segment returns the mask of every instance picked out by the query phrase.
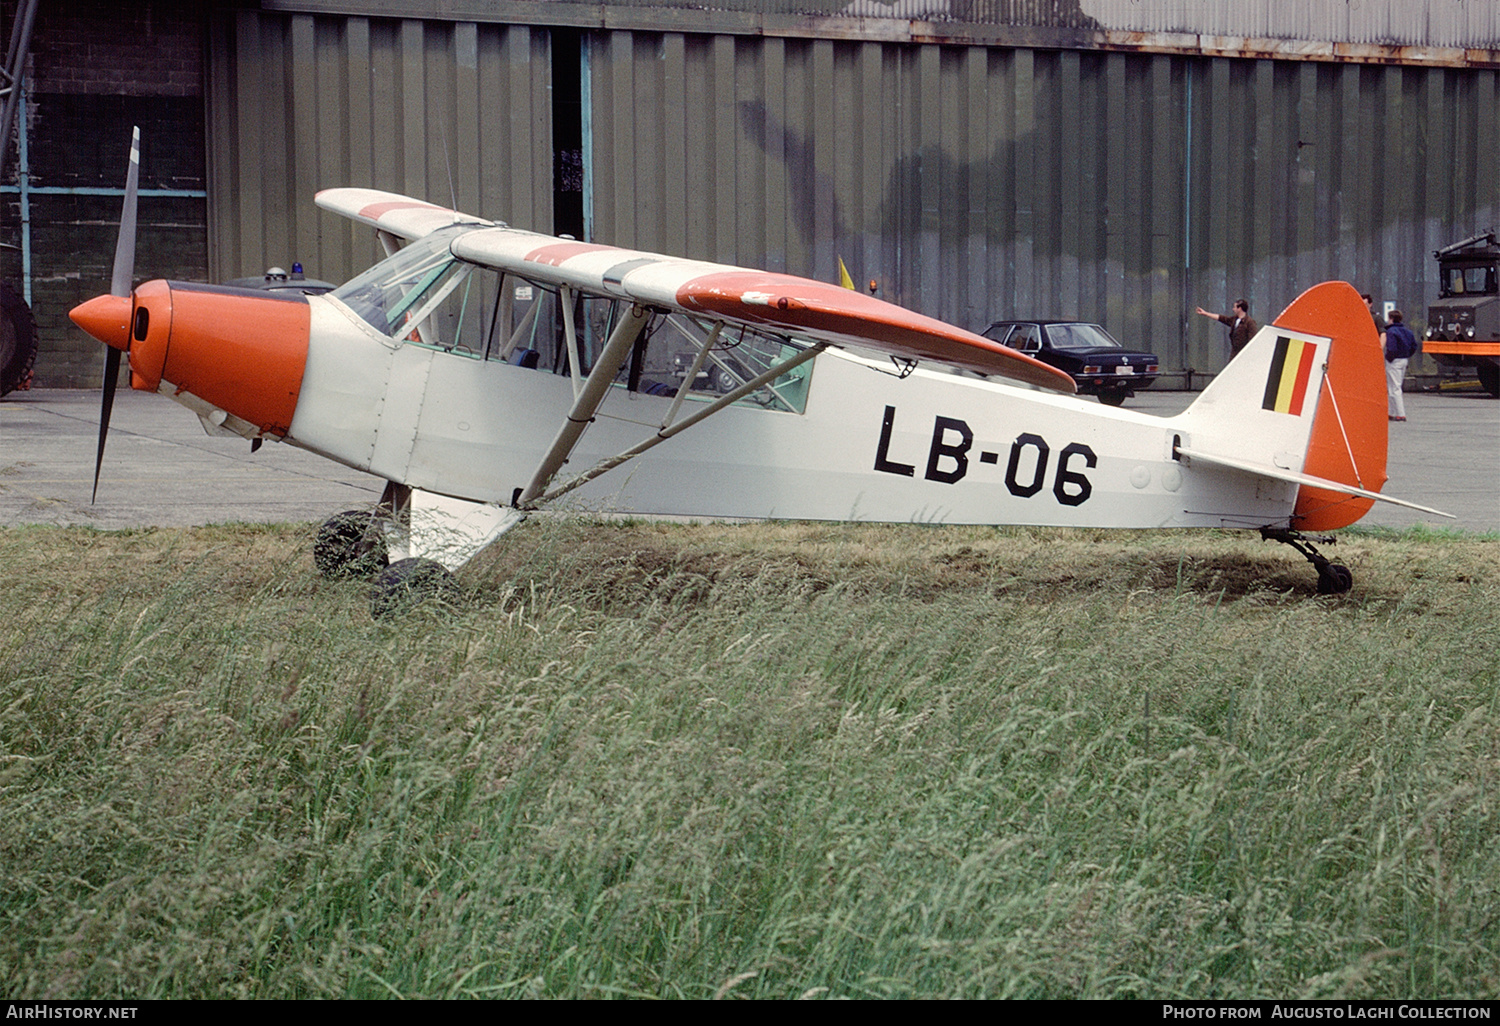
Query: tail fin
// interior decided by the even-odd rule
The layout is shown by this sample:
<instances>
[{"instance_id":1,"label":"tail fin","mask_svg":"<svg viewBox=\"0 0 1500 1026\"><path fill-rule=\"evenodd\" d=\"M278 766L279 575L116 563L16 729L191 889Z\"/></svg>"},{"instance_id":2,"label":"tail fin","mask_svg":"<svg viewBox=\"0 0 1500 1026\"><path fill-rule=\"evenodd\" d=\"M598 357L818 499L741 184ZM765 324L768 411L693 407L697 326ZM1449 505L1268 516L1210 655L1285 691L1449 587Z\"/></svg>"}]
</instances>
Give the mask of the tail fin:
<instances>
[{"instance_id":1,"label":"tail fin","mask_svg":"<svg viewBox=\"0 0 1500 1026\"><path fill-rule=\"evenodd\" d=\"M1359 294L1345 282L1325 282L1302 293L1271 325L1262 328L1179 419L1188 433L1181 454L1299 485L1290 526L1305 530L1331 530L1352 524L1366 513L1386 480L1387 432L1384 359L1372 319ZM1348 493L1324 486L1348 486Z\"/></svg>"},{"instance_id":2,"label":"tail fin","mask_svg":"<svg viewBox=\"0 0 1500 1026\"><path fill-rule=\"evenodd\" d=\"M1323 386L1302 472L1379 493L1386 480L1388 433L1386 376L1383 351L1372 319L1360 295L1347 283L1331 282L1312 287L1290 305L1275 322L1276 327L1322 334L1332 339ZM1306 530L1330 530L1353 524L1373 506L1374 499L1355 497L1304 485L1299 490L1292 526Z\"/></svg>"}]
</instances>

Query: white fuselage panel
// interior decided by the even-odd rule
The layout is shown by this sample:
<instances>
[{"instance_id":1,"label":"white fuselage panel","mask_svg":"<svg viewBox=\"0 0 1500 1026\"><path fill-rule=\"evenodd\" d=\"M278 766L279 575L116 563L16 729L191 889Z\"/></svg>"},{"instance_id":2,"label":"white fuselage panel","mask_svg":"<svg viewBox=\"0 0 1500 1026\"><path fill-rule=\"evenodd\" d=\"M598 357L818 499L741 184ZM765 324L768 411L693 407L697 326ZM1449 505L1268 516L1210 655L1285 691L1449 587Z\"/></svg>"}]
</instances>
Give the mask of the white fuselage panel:
<instances>
[{"instance_id":1,"label":"white fuselage panel","mask_svg":"<svg viewBox=\"0 0 1500 1026\"><path fill-rule=\"evenodd\" d=\"M1187 419L1154 417L1068 397L921 369L901 379L880 364L830 350L815 359L804 414L733 405L568 495L569 506L604 511L734 517L1125 527L1184 526L1247 527L1286 521L1295 499L1295 486L1224 468L1192 467L1173 459L1174 438L1188 446ZM560 375L382 339L331 302L314 296L310 348L300 398L287 440L338 461L413 487L477 501L510 503L530 479L573 401L572 383ZM555 485L655 433L673 401L614 387L556 480ZM678 418L701 406L689 399Z\"/></svg>"}]
</instances>

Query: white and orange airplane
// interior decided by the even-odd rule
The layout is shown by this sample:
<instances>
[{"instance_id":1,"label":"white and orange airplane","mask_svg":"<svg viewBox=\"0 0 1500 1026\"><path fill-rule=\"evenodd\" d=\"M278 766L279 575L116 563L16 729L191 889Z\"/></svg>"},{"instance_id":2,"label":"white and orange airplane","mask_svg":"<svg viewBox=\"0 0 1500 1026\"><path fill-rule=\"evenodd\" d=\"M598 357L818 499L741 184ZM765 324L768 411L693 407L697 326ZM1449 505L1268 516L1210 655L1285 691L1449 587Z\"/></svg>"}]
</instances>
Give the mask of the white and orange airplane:
<instances>
[{"instance_id":1,"label":"white and orange airplane","mask_svg":"<svg viewBox=\"0 0 1500 1026\"><path fill-rule=\"evenodd\" d=\"M1383 353L1366 307L1351 285L1334 281L1310 287L1256 337L1181 415L1162 418L1080 400L1068 375L979 335L829 283L536 234L390 193L348 188L320 192L317 205L372 227L388 257L328 294L269 293L156 279L131 289L136 159L133 155L112 291L72 310L73 321L109 347L98 453L101 460L120 354L129 353L132 388L165 394L196 412L210 432L286 442L389 481L381 506L329 519L315 551L323 573L339 573L369 557L380 566L376 597L440 578L534 511L553 506L687 516L1126 528L1244 528L1292 545L1316 566L1320 593L1347 591L1351 573L1318 553L1309 534L1354 524L1378 499L1437 513L1384 495L1387 422Z\"/></svg>"}]
</instances>

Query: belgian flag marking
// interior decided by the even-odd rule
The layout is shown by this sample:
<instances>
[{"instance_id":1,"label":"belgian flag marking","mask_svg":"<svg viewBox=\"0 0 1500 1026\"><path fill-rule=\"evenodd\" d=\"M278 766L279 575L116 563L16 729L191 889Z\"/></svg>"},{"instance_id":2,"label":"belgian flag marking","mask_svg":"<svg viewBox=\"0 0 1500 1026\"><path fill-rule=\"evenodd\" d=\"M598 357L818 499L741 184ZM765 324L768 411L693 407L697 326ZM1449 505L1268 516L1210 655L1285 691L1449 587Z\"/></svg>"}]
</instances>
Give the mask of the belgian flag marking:
<instances>
[{"instance_id":1,"label":"belgian flag marking","mask_svg":"<svg viewBox=\"0 0 1500 1026\"><path fill-rule=\"evenodd\" d=\"M1277 338L1275 350L1271 363L1263 403L1263 409L1300 416L1302 411L1308 382L1316 355L1317 345L1312 342L1282 336Z\"/></svg>"}]
</instances>

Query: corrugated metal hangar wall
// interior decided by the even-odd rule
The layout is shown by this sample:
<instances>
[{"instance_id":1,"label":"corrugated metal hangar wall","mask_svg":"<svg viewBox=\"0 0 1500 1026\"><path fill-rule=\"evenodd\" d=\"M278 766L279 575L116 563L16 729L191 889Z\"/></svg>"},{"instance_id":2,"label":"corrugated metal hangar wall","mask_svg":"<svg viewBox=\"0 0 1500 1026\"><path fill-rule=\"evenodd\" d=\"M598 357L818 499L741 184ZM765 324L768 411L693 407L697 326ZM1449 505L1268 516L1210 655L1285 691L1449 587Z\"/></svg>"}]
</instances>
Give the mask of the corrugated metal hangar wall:
<instances>
[{"instance_id":1,"label":"corrugated metal hangar wall","mask_svg":"<svg viewBox=\"0 0 1500 1026\"><path fill-rule=\"evenodd\" d=\"M1386 64L833 37L805 31L695 31L388 18L245 10L212 22L208 84L211 272L221 280L298 259L317 277L340 279L378 255L369 235L313 208L315 189L348 183L425 197L528 228L832 279L841 256L857 280L876 280L883 297L969 328L1009 315L1075 316L1102 322L1124 342L1152 347L1175 372L1213 373L1228 356L1221 329L1189 314L1196 304L1224 310L1240 295L1268 318L1311 283L1342 277L1420 317L1435 289L1431 250L1500 221L1500 71L1467 63Z\"/></svg>"}]
</instances>

